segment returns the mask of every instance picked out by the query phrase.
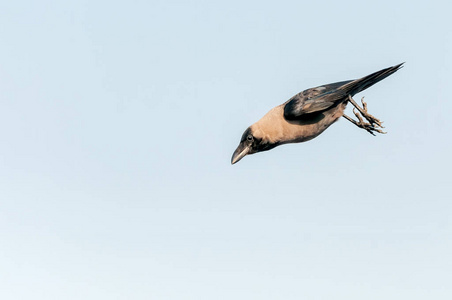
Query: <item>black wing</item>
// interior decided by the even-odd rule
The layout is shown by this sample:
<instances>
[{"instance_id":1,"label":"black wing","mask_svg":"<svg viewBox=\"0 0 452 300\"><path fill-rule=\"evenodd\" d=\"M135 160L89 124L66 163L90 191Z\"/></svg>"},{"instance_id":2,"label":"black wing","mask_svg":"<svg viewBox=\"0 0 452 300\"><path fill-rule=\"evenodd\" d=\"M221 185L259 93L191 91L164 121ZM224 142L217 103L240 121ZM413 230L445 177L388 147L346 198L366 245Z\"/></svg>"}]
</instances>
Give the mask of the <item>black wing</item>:
<instances>
[{"instance_id":1,"label":"black wing","mask_svg":"<svg viewBox=\"0 0 452 300\"><path fill-rule=\"evenodd\" d=\"M353 81L350 80L325 85L309 89L306 90L297 94L287 101L284 107L284 117L288 120L292 120L297 119L304 115L326 110L327 109L333 106L339 101L343 100L348 95L345 91L337 88Z\"/></svg>"},{"instance_id":2,"label":"black wing","mask_svg":"<svg viewBox=\"0 0 452 300\"><path fill-rule=\"evenodd\" d=\"M387 68L386 68L359 79L334 83L306 90L296 95L286 102L284 109L284 117L288 120L293 120L300 119L300 117L314 113L323 111L337 104L349 95L353 96L358 93L364 90L394 73L402 67L403 63Z\"/></svg>"}]
</instances>

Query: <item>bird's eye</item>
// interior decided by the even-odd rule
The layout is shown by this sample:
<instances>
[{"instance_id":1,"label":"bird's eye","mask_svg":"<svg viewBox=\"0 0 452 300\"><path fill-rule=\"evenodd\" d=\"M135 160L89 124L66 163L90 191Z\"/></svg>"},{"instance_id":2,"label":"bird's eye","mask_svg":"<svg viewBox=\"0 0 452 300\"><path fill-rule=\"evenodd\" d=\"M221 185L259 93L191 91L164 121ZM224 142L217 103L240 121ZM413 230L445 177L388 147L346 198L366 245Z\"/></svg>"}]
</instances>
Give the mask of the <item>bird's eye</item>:
<instances>
[{"instance_id":1,"label":"bird's eye","mask_svg":"<svg viewBox=\"0 0 452 300\"><path fill-rule=\"evenodd\" d=\"M253 140L253 136L252 135L248 135L247 138L248 141L252 141Z\"/></svg>"}]
</instances>

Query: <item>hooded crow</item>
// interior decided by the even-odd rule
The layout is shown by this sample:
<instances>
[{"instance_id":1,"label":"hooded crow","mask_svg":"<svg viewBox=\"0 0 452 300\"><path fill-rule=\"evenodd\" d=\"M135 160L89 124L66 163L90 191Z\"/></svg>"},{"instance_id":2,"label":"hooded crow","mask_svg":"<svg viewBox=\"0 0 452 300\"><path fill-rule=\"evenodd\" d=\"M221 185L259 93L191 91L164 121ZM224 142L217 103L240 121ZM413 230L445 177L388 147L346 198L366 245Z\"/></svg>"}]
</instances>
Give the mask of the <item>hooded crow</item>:
<instances>
[{"instance_id":1,"label":"hooded crow","mask_svg":"<svg viewBox=\"0 0 452 300\"><path fill-rule=\"evenodd\" d=\"M402 67L403 63L376 72L357 80L351 80L334 83L308 89L297 94L284 103L273 108L258 121L246 129L241 138L239 145L233 154L230 164L234 164L247 155L269 150L283 144L305 142L316 137L342 116L361 128L371 133L375 132L384 133L378 127L382 128L380 121L367 112L367 104L362 100L363 109L351 98L356 94L366 89L397 71ZM348 101L357 108L360 114L354 111L359 121L358 122L343 113ZM363 121L363 116L368 122Z\"/></svg>"}]
</instances>

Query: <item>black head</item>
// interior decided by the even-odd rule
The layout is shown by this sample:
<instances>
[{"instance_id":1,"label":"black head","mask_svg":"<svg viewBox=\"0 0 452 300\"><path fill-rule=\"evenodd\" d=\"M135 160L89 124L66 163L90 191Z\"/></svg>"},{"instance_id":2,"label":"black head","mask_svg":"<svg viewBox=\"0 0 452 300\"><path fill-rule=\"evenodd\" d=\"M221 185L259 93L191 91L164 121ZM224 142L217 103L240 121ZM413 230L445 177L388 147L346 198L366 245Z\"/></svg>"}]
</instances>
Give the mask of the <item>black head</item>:
<instances>
[{"instance_id":1,"label":"black head","mask_svg":"<svg viewBox=\"0 0 452 300\"><path fill-rule=\"evenodd\" d=\"M246 129L241 138L240 143L236 150L234 152L231 160L231 164L234 164L240 160L247 155L252 154L263 151L270 150L278 145L274 143L268 143L264 138L256 136L256 135L250 127Z\"/></svg>"}]
</instances>

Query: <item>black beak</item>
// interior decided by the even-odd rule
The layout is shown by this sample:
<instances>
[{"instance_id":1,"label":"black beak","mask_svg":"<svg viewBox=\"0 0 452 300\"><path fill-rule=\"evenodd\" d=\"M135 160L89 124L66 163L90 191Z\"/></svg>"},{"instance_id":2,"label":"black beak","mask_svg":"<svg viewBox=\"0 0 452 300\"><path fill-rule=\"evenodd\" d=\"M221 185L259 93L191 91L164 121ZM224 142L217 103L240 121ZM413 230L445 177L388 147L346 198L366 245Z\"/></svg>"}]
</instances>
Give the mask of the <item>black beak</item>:
<instances>
[{"instance_id":1,"label":"black beak","mask_svg":"<svg viewBox=\"0 0 452 300\"><path fill-rule=\"evenodd\" d=\"M232 158L231 159L231 164L235 164L236 163L248 154L250 150L250 147L241 143L237 148L233 154Z\"/></svg>"}]
</instances>

